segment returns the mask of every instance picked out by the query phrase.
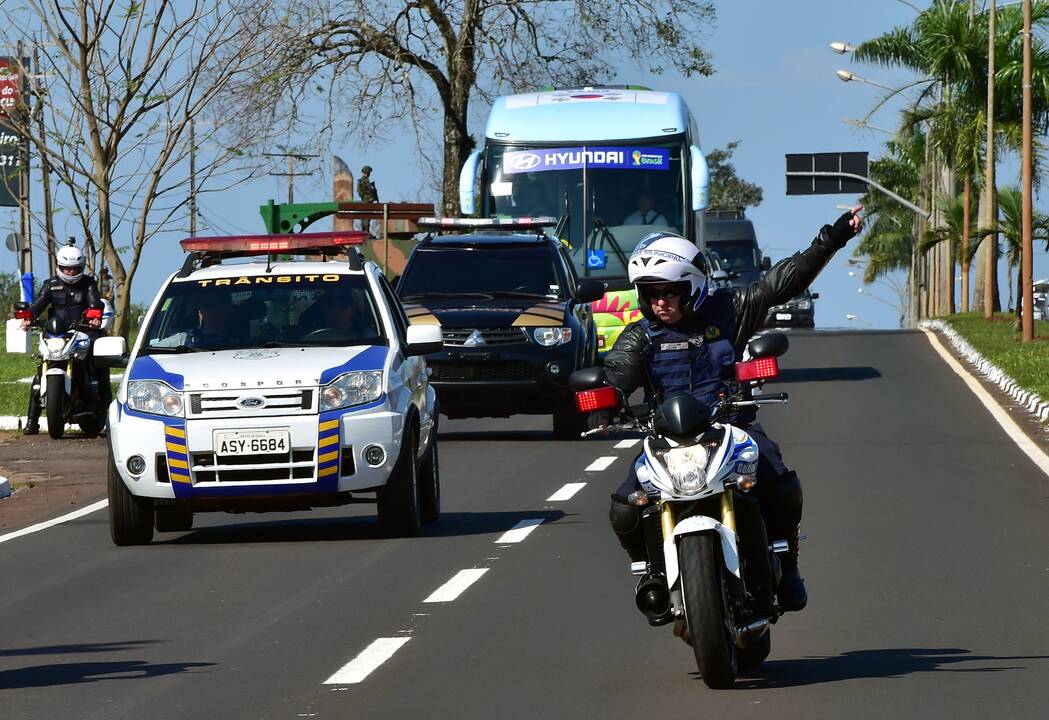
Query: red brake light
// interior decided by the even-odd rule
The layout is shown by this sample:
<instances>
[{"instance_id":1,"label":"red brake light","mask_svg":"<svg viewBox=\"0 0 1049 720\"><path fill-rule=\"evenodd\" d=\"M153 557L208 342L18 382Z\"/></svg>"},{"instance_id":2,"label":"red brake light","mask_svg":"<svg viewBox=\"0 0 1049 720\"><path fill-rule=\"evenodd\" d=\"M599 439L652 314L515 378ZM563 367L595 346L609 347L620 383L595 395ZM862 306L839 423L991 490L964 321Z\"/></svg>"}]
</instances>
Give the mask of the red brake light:
<instances>
[{"instance_id":1,"label":"red brake light","mask_svg":"<svg viewBox=\"0 0 1049 720\"><path fill-rule=\"evenodd\" d=\"M598 410L616 408L620 406L619 395L617 389L611 386L607 386L592 390L577 392L575 398L577 408L580 413L588 413Z\"/></svg>"},{"instance_id":2,"label":"red brake light","mask_svg":"<svg viewBox=\"0 0 1049 720\"><path fill-rule=\"evenodd\" d=\"M102 309L98 308L88 308L84 314L86 319L101 319L103 314Z\"/></svg>"},{"instance_id":3,"label":"red brake light","mask_svg":"<svg viewBox=\"0 0 1049 720\"><path fill-rule=\"evenodd\" d=\"M778 360L774 357L766 357L744 362L736 363L735 368L736 379L741 382L767 379L776 377L778 374Z\"/></svg>"},{"instance_id":4,"label":"red brake light","mask_svg":"<svg viewBox=\"0 0 1049 720\"><path fill-rule=\"evenodd\" d=\"M319 250L365 244L367 233L362 231L344 231L342 232L330 232L272 235L251 235L220 237L195 237L185 239L179 242L186 252L235 252L265 254L270 253L291 253L295 251Z\"/></svg>"},{"instance_id":5,"label":"red brake light","mask_svg":"<svg viewBox=\"0 0 1049 720\"><path fill-rule=\"evenodd\" d=\"M14 312L14 317L19 320L32 320L33 315L30 309L27 308L23 309L19 309Z\"/></svg>"}]
</instances>

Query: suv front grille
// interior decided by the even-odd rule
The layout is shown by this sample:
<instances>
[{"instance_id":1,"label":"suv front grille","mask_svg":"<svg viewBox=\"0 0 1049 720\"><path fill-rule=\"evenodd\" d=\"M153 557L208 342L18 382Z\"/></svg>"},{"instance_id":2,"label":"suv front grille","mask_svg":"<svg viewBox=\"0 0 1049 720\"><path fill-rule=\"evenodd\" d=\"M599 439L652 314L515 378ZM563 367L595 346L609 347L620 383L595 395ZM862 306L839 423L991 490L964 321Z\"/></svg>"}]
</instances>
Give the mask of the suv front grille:
<instances>
[{"instance_id":1,"label":"suv front grille","mask_svg":"<svg viewBox=\"0 0 1049 720\"><path fill-rule=\"evenodd\" d=\"M512 328L447 328L442 331L445 346L461 347L465 345L467 340L477 332L483 340L483 346L497 346L528 343L528 337L525 329L520 327Z\"/></svg>"},{"instance_id":2,"label":"suv front grille","mask_svg":"<svg viewBox=\"0 0 1049 720\"><path fill-rule=\"evenodd\" d=\"M189 394L190 417L216 417L246 414L254 416L306 414L314 412L314 389L271 389L255 391L246 389L212 391ZM265 404L261 407L244 407L238 404L238 400L249 397L261 399Z\"/></svg>"},{"instance_id":3,"label":"suv front grille","mask_svg":"<svg viewBox=\"0 0 1049 720\"><path fill-rule=\"evenodd\" d=\"M230 456L219 456L217 463L215 453L195 453L191 455L194 483L215 482L248 482L292 480L309 480L313 478L315 469L314 449L294 449L289 453L261 454ZM264 464L270 467L257 467Z\"/></svg>"},{"instance_id":4,"label":"suv front grille","mask_svg":"<svg viewBox=\"0 0 1049 720\"><path fill-rule=\"evenodd\" d=\"M531 363L523 362L488 362L476 363L440 362L430 361L427 367L432 368L431 381L517 381L537 379L541 374L541 369Z\"/></svg>"}]
</instances>

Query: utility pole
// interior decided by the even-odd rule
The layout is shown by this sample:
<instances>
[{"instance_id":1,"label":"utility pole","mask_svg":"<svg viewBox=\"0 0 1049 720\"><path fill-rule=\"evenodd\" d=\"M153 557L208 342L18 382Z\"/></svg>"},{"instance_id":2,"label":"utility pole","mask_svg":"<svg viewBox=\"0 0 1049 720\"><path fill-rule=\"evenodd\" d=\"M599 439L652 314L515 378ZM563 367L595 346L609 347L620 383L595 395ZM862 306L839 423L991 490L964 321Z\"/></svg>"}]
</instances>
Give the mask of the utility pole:
<instances>
[{"instance_id":1,"label":"utility pole","mask_svg":"<svg viewBox=\"0 0 1049 720\"><path fill-rule=\"evenodd\" d=\"M294 177L299 176L309 176L313 174L312 172L306 172L298 173L294 172L294 161L298 160L302 161L320 156L314 154L294 153L283 152L285 153L262 153L267 157L283 157L287 159L287 172L283 173L269 172L269 176L288 177L288 204L294 203L294 191L293 187Z\"/></svg>"},{"instance_id":2,"label":"utility pole","mask_svg":"<svg viewBox=\"0 0 1049 720\"><path fill-rule=\"evenodd\" d=\"M34 106L33 111L36 117L39 136L41 143L39 147L39 156L41 164L41 179L44 207L45 239L48 257L49 270L52 275L57 271L55 238L53 218L53 205L51 193L50 177L51 169L46 147L42 144L46 139L45 124L43 114L43 93L41 87L41 67L39 59L39 45L34 41L33 54L33 65L34 69L33 86Z\"/></svg>"},{"instance_id":3,"label":"utility pole","mask_svg":"<svg viewBox=\"0 0 1049 720\"><path fill-rule=\"evenodd\" d=\"M987 195L985 207L984 227L990 228L995 226L997 217L997 200L996 196L994 132L995 88L996 0L990 0L989 16L988 73L987 108L987 131L984 181L984 191ZM997 247L997 235L992 233L985 237L984 291L984 317L989 320L993 317L996 282L995 276Z\"/></svg>"},{"instance_id":4,"label":"utility pole","mask_svg":"<svg viewBox=\"0 0 1049 720\"><path fill-rule=\"evenodd\" d=\"M1023 342L1031 342L1034 338L1033 315L1033 274L1032 179L1033 167L1032 144L1032 76L1031 0L1024 0L1023 61L1023 90L1022 111L1023 115L1022 148L1022 324Z\"/></svg>"},{"instance_id":5,"label":"utility pole","mask_svg":"<svg viewBox=\"0 0 1049 720\"><path fill-rule=\"evenodd\" d=\"M27 131L23 132L19 142L19 160L20 164L19 183L19 202L21 226L21 231L23 238L23 273L32 273L32 255L29 182L29 140ZM18 40L16 48L16 63L20 70L18 74L19 95L22 99L20 108L16 108L15 112L26 113L27 109L24 95L22 91L25 86L24 79L27 69L25 65L24 45L23 40ZM28 115L24 115L23 127L29 128Z\"/></svg>"}]
</instances>

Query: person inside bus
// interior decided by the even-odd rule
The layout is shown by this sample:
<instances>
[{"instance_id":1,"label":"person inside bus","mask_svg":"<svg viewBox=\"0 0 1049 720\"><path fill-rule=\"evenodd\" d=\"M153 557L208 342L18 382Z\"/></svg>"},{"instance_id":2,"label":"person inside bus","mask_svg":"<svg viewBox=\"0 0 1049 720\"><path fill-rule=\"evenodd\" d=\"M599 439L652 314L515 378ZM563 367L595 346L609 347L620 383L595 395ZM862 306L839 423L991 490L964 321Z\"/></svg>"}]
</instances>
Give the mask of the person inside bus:
<instances>
[{"instance_id":1,"label":"person inside bus","mask_svg":"<svg viewBox=\"0 0 1049 720\"><path fill-rule=\"evenodd\" d=\"M627 216L622 223L624 225L637 225L669 227L667 220L663 215L654 210L651 196L648 192L643 191L636 196L637 211Z\"/></svg>"}]
</instances>

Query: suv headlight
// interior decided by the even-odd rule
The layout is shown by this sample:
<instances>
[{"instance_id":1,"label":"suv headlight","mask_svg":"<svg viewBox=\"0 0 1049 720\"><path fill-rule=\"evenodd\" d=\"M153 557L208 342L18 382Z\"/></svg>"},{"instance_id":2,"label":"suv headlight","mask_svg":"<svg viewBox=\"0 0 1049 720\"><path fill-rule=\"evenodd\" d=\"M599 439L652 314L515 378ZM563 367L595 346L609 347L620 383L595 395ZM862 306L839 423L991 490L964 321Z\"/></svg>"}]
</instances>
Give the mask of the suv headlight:
<instances>
[{"instance_id":1,"label":"suv headlight","mask_svg":"<svg viewBox=\"0 0 1049 720\"><path fill-rule=\"evenodd\" d=\"M708 460L708 454L706 449L701 443L689 446L673 448L666 451L663 457L664 462L676 488L681 494L686 495L696 494L706 486L706 468Z\"/></svg>"},{"instance_id":2,"label":"suv headlight","mask_svg":"<svg viewBox=\"0 0 1049 720\"><path fill-rule=\"evenodd\" d=\"M181 394L163 382L154 380L138 380L128 382L128 405L131 409L145 413L179 417L183 416L183 404Z\"/></svg>"},{"instance_id":3,"label":"suv headlight","mask_svg":"<svg viewBox=\"0 0 1049 720\"><path fill-rule=\"evenodd\" d=\"M570 343L572 336L572 329L568 327L538 327L533 330L533 336L536 342L545 347L552 347L558 345Z\"/></svg>"},{"instance_id":4,"label":"suv headlight","mask_svg":"<svg viewBox=\"0 0 1049 720\"><path fill-rule=\"evenodd\" d=\"M382 394L382 371L358 371L343 374L336 378L321 389L320 402L320 410L324 411L359 405L377 400Z\"/></svg>"},{"instance_id":5,"label":"suv headlight","mask_svg":"<svg viewBox=\"0 0 1049 720\"><path fill-rule=\"evenodd\" d=\"M797 303L797 308L804 310L809 310L812 306L812 302L808 300L802 300Z\"/></svg>"}]
</instances>

